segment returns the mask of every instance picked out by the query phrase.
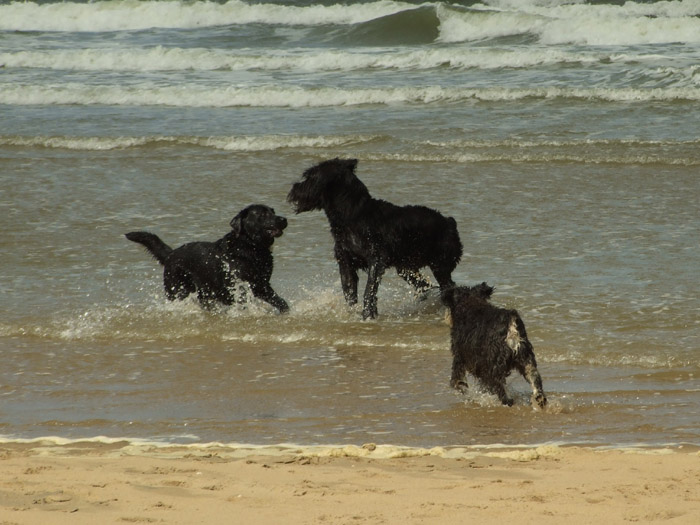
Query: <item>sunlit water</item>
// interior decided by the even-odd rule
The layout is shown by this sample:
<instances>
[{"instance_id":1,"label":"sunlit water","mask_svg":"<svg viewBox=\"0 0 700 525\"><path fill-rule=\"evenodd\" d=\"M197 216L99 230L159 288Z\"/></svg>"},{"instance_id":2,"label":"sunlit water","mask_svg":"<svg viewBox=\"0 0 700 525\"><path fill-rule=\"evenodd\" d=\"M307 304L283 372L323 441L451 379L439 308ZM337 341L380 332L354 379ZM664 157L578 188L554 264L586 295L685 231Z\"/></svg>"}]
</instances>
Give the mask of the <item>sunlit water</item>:
<instances>
[{"instance_id":1,"label":"sunlit water","mask_svg":"<svg viewBox=\"0 0 700 525\"><path fill-rule=\"evenodd\" d=\"M0 6L0 201L1 210L0 433L11 438L111 436L177 442L440 445L570 443L605 445L698 443L700 434L700 301L698 297L700 209L698 105L700 98L700 6L694 1L559 5L555 2L421 3L374 2L345 5L147 2L4 4ZM532 339L550 406L543 412L530 407L527 382L513 375L509 384L517 405L506 409L471 380L466 398L450 390L449 330L435 291L422 301L391 271L386 274L379 293L379 319L369 322L344 304L326 220L322 212L294 215L284 196L311 164L337 155L359 158L358 174L375 196L400 204L425 204L457 219L465 254L453 277L459 282L495 285L494 303L519 309ZM193 301L171 304L164 299L160 267L122 234L135 229L150 229L172 245L222 237L234 213L254 201L270 205L290 220L284 235L275 242L273 286L292 305L290 315L278 316L262 303L204 313Z\"/></svg>"}]
</instances>

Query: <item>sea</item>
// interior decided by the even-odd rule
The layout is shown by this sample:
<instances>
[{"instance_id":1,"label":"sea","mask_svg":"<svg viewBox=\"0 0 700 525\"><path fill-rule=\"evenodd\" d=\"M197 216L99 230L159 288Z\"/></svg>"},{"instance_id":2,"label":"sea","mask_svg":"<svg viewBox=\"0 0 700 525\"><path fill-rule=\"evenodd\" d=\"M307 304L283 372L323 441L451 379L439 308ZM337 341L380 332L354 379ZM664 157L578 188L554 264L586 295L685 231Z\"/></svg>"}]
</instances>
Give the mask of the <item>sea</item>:
<instances>
[{"instance_id":1,"label":"sea","mask_svg":"<svg viewBox=\"0 0 700 525\"><path fill-rule=\"evenodd\" d=\"M570 445L594 447L700 447L700 0L643 1L559 0L401 1L134 0L68 1L0 1L0 440L122 440L170 445L249 445L451 447ZM419 298L392 269L379 287L379 318L363 322L360 308L345 305L326 216L321 212L295 214L285 195L307 167L334 157L359 159L357 174L374 196L397 204L422 204L455 218L465 251L452 277L459 283L494 285L493 304L519 310L533 343L549 404L544 411L531 406L529 385L515 373L507 383L516 405L506 408L470 378L467 396L450 389L450 333L436 289ZM162 268L123 234L137 229L154 232L172 246L223 237L235 213L251 203L267 204L289 219L289 227L274 243L273 287L292 307L285 316L259 301L204 312L194 300L168 303L162 287Z\"/></svg>"}]
</instances>

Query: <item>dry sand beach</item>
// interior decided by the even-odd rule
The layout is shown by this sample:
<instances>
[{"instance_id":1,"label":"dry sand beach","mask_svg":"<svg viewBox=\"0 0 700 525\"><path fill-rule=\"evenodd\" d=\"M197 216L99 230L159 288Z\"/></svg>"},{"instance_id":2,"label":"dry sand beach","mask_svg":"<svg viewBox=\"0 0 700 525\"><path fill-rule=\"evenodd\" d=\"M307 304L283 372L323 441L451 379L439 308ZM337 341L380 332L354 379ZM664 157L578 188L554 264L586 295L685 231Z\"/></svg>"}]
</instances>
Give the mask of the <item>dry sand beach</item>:
<instances>
[{"instance_id":1,"label":"dry sand beach","mask_svg":"<svg viewBox=\"0 0 700 525\"><path fill-rule=\"evenodd\" d=\"M0 3L0 525L207 524L594 524L641 523L700 524L700 171L700 0L208 0L36 0ZM360 308L346 306L327 218L320 212L296 214L285 196L307 168L334 157L359 159L357 174L373 196L395 204L427 206L455 219L465 251L452 277L458 284L495 286L493 305L517 309L526 324L548 400L547 410L532 410L529 385L515 373L508 385L515 406L505 407L470 378L466 396L451 389L450 334L437 288L417 296L393 269L381 281L377 322L364 322ZM208 312L193 300L171 303L163 293L163 269L123 234L145 229L172 245L220 239L239 210L255 202L271 206L290 223L275 244L272 286L291 308L279 316L261 301Z\"/></svg>"},{"instance_id":2,"label":"dry sand beach","mask_svg":"<svg viewBox=\"0 0 700 525\"><path fill-rule=\"evenodd\" d=\"M471 523L696 523L700 512L700 456L697 450L677 449L600 450L588 448L551 446L516 449L407 449L369 445L362 447L296 449L292 447L253 448L214 446L180 447L155 447L125 443L76 442L65 444L41 440L0 445L0 524L191 523L297 524L318 523L444 523L459 520Z\"/></svg>"}]
</instances>

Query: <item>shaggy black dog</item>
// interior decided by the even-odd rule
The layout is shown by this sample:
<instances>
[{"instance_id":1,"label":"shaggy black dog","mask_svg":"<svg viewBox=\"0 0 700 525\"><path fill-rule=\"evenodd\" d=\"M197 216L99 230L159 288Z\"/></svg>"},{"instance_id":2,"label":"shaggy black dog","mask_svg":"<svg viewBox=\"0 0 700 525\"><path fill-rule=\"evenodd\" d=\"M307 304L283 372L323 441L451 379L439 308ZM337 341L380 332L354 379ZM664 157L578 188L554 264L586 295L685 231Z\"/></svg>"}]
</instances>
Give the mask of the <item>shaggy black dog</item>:
<instances>
[{"instance_id":1,"label":"shaggy black dog","mask_svg":"<svg viewBox=\"0 0 700 525\"><path fill-rule=\"evenodd\" d=\"M512 406L513 401L507 394L505 388L506 379L514 368L531 384L533 391L532 399L542 408L547 403L532 346L528 339L523 321L516 310L503 309L492 305L488 302L494 289L485 283L473 287L459 286L442 291L442 300L449 309L451 317L451 350L453 355L452 374L450 385L465 393L467 386L465 378L466 371L475 376L491 393L496 394L504 405Z\"/></svg>"},{"instance_id":2,"label":"shaggy black dog","mask_svg":"<svg viewBox=\"0 0 700 525\"><path fill-rule=\"evenodd\" d=\"M454 219L424 206L399 206L372 197L367 188L355 175L357 159L335 159L322 162L306 170L302 181L294 183L286 199L295 206L296 213L323 209L329 221L331 233L335 242L335 257L339 266L342 287L346 301L351 305L357 302L358 269L366 270L368 277L364 294L363 319L377 317L377 293L381 278L387 268L395 267L399 275L419 291L426 291L430 286L427 280L419 273L419 269L428 265L442 289L455 285L450 276L462 256L462 246Z\"/></svg>"},{"instance_id":3,"label":"shaggy black dog","mask_svg":"<svg viewBox=\"0 0 700 525\"><path fill-rule=\"evenodd\" d=\"M142 244L164 268L164 285L168 300L183 299L195 291L202 306L209 309L217 302L226 305L244 301L244 297L235 298L234 291L238 281L248 281L254 296L267 302L281 312L289 310L287 303L271 287L270 280L273 269L273 259L271 248L275 238L280 237L287 226L286 218L276 215L272 208L258 204L246 207L231 220L231 232L215 242L191 242L174 250L153 233L139 231L126 234L127 239Z\"/></svg>"}]
</instances>

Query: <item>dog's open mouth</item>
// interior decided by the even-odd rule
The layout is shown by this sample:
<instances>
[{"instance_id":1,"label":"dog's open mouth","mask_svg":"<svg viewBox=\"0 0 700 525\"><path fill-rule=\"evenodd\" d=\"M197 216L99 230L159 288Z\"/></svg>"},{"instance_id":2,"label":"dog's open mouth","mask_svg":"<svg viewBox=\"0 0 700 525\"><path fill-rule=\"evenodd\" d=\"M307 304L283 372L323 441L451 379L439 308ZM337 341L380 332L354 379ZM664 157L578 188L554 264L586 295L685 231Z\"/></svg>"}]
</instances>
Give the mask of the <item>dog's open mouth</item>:
<instances>
[{"instance_id":1,"label":"dog's open mouth","mask_svg":"<svg viewBox=\"0 0 700 525\"><path fill-rule=\"evenodd\" d=\"M275 228L270 228L266 230L269 235L269 236L277 238L283 235L283 229Z\"/></svg>"}]
</instances>

